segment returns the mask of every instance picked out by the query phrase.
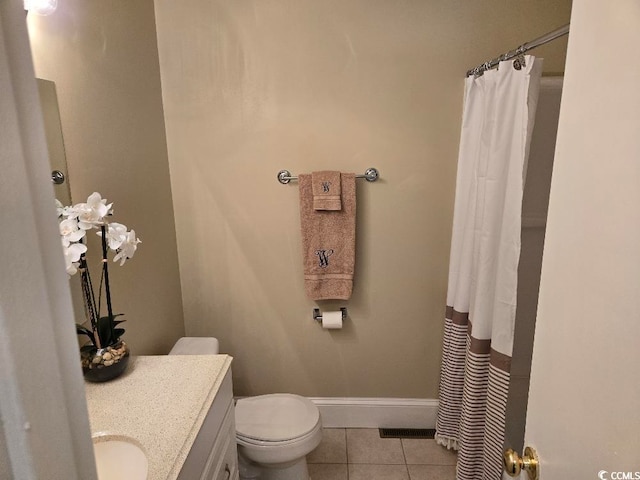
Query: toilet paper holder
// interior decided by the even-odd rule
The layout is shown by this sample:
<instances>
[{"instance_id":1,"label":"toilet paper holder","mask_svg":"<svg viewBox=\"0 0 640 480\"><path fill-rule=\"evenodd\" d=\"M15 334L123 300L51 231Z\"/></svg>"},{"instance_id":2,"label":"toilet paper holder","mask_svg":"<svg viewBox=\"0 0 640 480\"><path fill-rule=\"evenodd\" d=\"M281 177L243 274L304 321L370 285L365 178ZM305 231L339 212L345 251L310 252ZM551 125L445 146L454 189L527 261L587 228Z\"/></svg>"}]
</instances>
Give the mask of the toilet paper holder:
<instances>
[{"instance_id":1,"label":"toilet paper holder","mask_svg":"<svg viewBox=\"0 0 640 480\"><path fill-rule=\"evenodd\" d=\"M322 315L319 308L314 308L313 311L313 319L319 322L322 322ZM342 314L342 318L343 322L346 319L347 315L347 308L343 306L340 310Z\"/></svg>"}]
</instances>

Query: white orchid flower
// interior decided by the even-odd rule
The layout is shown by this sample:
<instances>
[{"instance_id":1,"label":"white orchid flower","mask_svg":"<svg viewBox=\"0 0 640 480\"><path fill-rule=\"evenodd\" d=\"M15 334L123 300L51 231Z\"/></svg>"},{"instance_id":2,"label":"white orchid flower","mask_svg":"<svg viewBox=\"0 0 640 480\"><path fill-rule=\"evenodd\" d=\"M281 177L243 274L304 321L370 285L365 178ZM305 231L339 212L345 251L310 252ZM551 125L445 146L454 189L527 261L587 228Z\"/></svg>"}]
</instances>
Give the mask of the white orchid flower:
<instances>
[{"instance_id":1,"label":"white orchid flower","mask_svg":"<svg viewBox=\"0 0 640 480\"><path fill-rule=\"evenodd\" d=\"M106 238L109 248L117 253L113 261L120 261L120 266L135 255L137 245L142 242L136 237L134 230L128 231L125 225L114 222L109 223L104 220L106 216L112 214L112 203L107 205L107 200L102 198L99 192L95 192L88 197L87 202L65 207L60 201L56 200L56 209L59 221L59 227L65 260L67 273L72 276L77 272L81 255L87 251L87 246L79 242L86 234L87 230L104 225L106 229ZM100 230L97 235L103 235Z\"/></svg>"},{"instance_id":2,"label":"white orchid flower","mask_svg":"<svg viewBox=\"0 0 640 480\"><path fill-rule=\"evenodd\" d=\"M72 215L78 218L78 224L81 229L86 230L92 229L104 223L104 217L109 214L112 204L107 204L107 199L102 199L100 193L95 192L89 196L86 203L81 203L72 207Z\"/></svg>"},{"instance_id":3,"label":"white orchid flower","mask_svg":"<svg viewBox=\"0 0 640 480\"><path fill-rule=\"evenodd\" d=\"M108 224L106 233L108 244L110 249L115 251L126 241L127 237L127 227L121 223L112 222ZM101 236L103 232L97 232L97 235Z\"/></svg>"},{"instance_id":4,"label":"white orchid flower","mask_svg":"<svg viewBox=\"0 0 640 480\"><path fill-rule=\"evenodd\" d=\"M64 206L59 200L55 199L56 205L56 209L58 218L62 217L66 217L73 216L72 211L73 207L69 206Z\"/></svg>"},{"instance_id":5,"label":"white orchid flower","mask_svg":"<svg viewBox=\"0 0 640 480\"><path fill-rule=\"evenodd\" d=\"M68 247L72 243L78 242L81 238L85 236L85 231L79 228L78 221L74 218L68 218L63 220L59 224L59 228L62 239L62 243L64 247Z\"/></svg>"},{"instance_id":6,"label":"white orchid flower","mask_svg":"<svg viewBox=\"0 0 640 480\"><path fill-rule=\"evenodd\" d=\"M77 269L79 265L80 256L87 251L86 245L79 243L74 243L63 248L65 261L66 265L66 270L69 275L73 275L77 273Z\"/></svg>"},{"instance_id":7,"label":"white orchid flower","mask_svg":"<svg viewBox=\"0 0 640 480\"><path fill-rule=\"evenodd\" d=\"M65 208L64 206L59 200L55 199L56 207L57 214L58 218L62 216Z\"/></svg>"},{"instance_id":8,"label":"white orchid flower","mask_svg":"<svg viewBox=\"0 0 640 480\"><path fill-rule=\"evenodd\" d=\"M136 238L134 229L126 233L125 241L123 241L118 250L113 260L114 262L120 260L120 267L124 264L126 260L132 258L137 248L137 244L142 242Z\"/></svg>"}]
</instances>

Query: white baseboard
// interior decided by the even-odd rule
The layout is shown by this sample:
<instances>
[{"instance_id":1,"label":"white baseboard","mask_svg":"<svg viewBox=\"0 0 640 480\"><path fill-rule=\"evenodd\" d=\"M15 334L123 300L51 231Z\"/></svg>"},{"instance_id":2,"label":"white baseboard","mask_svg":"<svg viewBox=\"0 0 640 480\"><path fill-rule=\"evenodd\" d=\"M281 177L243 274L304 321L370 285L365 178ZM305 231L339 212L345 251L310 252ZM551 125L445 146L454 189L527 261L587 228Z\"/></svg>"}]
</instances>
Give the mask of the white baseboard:
<instances>
[{"instance_id":1,"label":"white baseboard","mask_svg":"<svg viewBox=\"0 0 640 480\"><path fill-rule=\"evenodd\" d=\"M438 401L434 399L365 398L345 398L323 397L321 398L310 398L319 409L321 413L323 426L337 428L435 428Z\"/></svg>"}]
</instances>

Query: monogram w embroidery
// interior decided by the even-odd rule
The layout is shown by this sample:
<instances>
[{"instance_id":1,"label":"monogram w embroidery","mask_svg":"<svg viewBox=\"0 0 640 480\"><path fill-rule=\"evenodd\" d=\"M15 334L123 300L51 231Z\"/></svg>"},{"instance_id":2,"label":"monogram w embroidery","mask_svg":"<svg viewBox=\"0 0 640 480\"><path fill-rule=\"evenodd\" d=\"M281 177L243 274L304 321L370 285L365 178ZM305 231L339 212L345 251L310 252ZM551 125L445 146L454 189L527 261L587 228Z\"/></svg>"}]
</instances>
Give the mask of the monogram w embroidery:
<instances>
[{"instance_id":1,"label":"monogram w embroidery","mask_svg":"<svg viewBox=\"0 0 640 480\"><path fill-rule=\"evenodd\" d=\"M333 248L329 250L316 250L315 254L318 256L319 260L319 264L320 268L327 268L329 265L329 258L334 252Z\"/></svg>"},{"instance_id":2,"label":"monogram w embroidery","mask_svg":"<svg viewBox=\"0 0 640 480\"><path fill-rule=\"evenodd\" d=\"M332 182L326 181L324 182L322 182L322 188L325 193L330 191L330 186Z\"/></svg>"}]
</instances>

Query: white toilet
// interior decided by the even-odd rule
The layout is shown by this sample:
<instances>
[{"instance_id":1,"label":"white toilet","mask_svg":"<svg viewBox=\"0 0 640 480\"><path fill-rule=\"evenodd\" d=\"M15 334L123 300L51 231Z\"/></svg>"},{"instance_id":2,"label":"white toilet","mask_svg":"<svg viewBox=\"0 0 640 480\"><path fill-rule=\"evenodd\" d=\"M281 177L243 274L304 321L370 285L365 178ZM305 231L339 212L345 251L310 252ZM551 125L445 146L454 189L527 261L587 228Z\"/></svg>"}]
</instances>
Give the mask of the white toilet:
<instances>
[{"instance_id":1,"label":"white toilet","mask_svg":"<svg viewBox=\"0 0 640 480\"><path fill-rule=\"evenodd\" d=\"M301 396L290 394L271 394L244 398L237 401L235 410L236 438L238 448L241 480L309 480L309 475L305 456L318 446L322 437L322 425L319 411L311 401ZM219 354L217 339L210 337L182 337L175 345L169 354Z\"/></svg>"}]
</instances>

